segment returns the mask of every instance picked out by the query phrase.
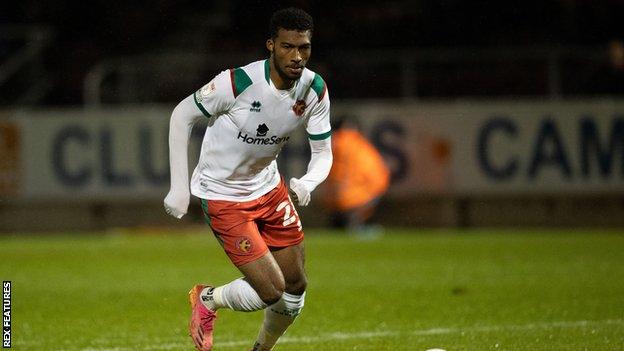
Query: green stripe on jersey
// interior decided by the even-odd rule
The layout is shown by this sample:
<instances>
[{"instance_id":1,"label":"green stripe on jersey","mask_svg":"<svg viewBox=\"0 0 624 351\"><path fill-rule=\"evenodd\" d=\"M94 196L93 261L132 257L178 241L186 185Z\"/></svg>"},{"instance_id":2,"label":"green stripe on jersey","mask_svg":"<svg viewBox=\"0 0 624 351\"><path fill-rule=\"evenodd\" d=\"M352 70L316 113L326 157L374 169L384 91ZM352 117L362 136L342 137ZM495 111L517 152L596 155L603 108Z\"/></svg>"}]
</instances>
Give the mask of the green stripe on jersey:
<instances>
[{"instance_id":1,"label":"green stripe on jersey","mask_svg":"<svg viewBox=\"0 0 624 351\"><path fill-rule=\"evenodd\" d=\"M241 68L237 68L233 70L232 77L234 84L235 89L234 94L235 98L243 92L247 88L252 84L252 81L245 71Z\"/></svg>"},{"instance_id":2,"label":"green stripe on jersey","mask_svg":"<svg viewBox=\"0 0 624 351\"><path fill-rule=\"evenodd\" d=\"M324 95L325 87L325 83L321 76L319 74L315 74L315 75L312 82L311 87L315 92L319 99L320 101Z\"/></svg>"},{"instance_id":3,"label":"green stripe on jersey","mask_svg":"<svg viewBox=\"0 0 624 351\"><path fill-rule=\"evenodd\" d=\"M322 140L326 139L331 136L331 130L327 132L320 134L308 134L309 139L312 140Z\"/></svg>"},{"instance_id":4,"label":"green stripe on jersey","mask_svg":"<svg viewBox=\"0 0 624 351\"><path fill-rule=\"evenodd\" d=\"M205 116L208 118L212 117L211 116L199 101L197 97L197 94L201 92L199 90L193 94L195 104L204 115Z\"/></svg>"},{"instance_id":5,"label":"green stripe on jersey","mask_svg":"<svg viewBox=\"0 0 624 351\"><path fill-rule=\"evenodd\" d=\"M269 60L267 59L264 64L265 74L265 78L268 84L269 83L270 85L270 69Z\"/></svg>"}]
</instances>

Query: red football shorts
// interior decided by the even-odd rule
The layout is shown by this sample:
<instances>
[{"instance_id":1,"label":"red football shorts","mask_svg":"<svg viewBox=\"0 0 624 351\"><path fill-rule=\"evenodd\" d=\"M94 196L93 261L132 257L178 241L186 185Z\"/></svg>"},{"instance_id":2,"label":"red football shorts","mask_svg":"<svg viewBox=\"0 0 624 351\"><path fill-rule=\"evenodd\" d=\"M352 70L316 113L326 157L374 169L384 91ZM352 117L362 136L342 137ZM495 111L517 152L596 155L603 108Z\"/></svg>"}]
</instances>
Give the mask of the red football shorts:
<instances>
[{"instance_id":1,"label":"red football shorts","mask_svg":"<svg viewBox=\"0 0 624 351\"><path fill-rule=\"evenodd\" d=\"M239 266L253 261L259 258L269 251L269 248L281 248L296 245L303 241L304 235L299 216L288 195L288 191L282 180L279 185L268 193L255 200L240 202L201 199L202 208L205 217L223 248L234 265Z\"/></svg>"}]
</instances>

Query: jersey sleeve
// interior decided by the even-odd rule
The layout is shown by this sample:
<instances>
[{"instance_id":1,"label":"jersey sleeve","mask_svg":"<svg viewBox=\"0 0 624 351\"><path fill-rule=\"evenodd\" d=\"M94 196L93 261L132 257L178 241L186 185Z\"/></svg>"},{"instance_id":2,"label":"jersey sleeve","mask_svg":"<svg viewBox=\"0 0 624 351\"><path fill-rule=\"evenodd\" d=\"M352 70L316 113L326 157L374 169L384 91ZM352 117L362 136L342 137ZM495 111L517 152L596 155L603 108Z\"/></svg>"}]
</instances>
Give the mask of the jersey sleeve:
<instances>
[{"instance_id":1,"label":"jersey sleeve","mask_svg":"<svg viewBox=\"0 0 624 351\"><path fill-rule=\"evenodd\" d=\"M232 88L232 81L229 71L223 71L212 80L194 93L193 96L196 107L199 109L204 116L209 118L221 114L229 109L233 104L235 99Z\"/></svg>"},{"instance_id":2,"label":"jersey sleeve","mask_svg":"<svg viewBox=\"0 0 624 351\"><path fill-rule=\"evenodd\" d=\"M326 87L323 87L321 98L313 107L309 118L307 122L306 129L310 140L323 140L331 136L330 113L330 103L329 94Z\"/></svg>"}]
</instances>

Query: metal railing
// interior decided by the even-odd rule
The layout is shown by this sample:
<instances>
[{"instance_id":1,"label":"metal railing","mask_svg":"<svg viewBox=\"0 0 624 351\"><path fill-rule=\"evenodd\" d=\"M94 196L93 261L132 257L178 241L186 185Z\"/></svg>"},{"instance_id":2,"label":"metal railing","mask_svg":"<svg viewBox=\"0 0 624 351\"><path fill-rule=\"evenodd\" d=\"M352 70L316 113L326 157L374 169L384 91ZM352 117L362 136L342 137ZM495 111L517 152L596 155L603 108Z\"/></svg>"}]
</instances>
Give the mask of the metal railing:
<instances>
[{"instance_id":1,"label":"metal railing","mask_svg":"<svg viewBox=\"0 0 624 351\"><path fill-rule=\"evenodd\" d=\"M7 94L14 104L33 104L43 97L51 87L50 79L44 73L42 56L45 50L50 47L54 34L50 28L40 26L24 25L12 25L0 27L0 42L6 52L0 64L0 89L9 93L2 93L6 98Z\"/></svg>"},{"instance_id":2,"label":"metal railing","mask_svg":"<svg viewBox=\"0 0 624 351\"><path fill-rule=\"evenodd\" d=\"M510 47L486 49L481 48L338 51L328 53L316 52L310 67L323 75L328 82L334 98L350 99L355 98L381 98L404 99L516 96L526 96L556 99L571 95L583 94L582 90L569 88L571 79L578 79L573 85L582 85L584 77L591 75L594 68L605 64L606 56L599 48L524 48ZM83 95L85 106L94 106L110 103L174 102L203 85L222 69L242 65L262 57L264 53L249 52L233 54L189 54L181 53L154 55L146 55L101 61L91 69L84 80Z\"/></svg>"}]
</instances>

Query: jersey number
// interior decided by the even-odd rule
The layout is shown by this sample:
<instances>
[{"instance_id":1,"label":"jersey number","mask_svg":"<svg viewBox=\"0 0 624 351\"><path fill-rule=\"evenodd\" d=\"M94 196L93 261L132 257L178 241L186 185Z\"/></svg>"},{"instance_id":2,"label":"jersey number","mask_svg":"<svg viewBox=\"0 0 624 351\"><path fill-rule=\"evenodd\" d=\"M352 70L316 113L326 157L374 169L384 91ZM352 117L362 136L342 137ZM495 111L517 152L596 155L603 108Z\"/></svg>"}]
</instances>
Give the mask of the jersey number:
<instances>
[{"instance_id":1,"label":"jersey number","mask_svg":"<svg viewBox=\"0 0 624 351\"><path fill-rule=\"evenodd\" d=\"M276 211L277 212L284 211L283 222L283 226L287 226L297 221L297 225L300 231L301 229L301 222L298 218L298 215L296 211L289 201L283 201L277 206Z\"/></svg>"}]
</instances>

